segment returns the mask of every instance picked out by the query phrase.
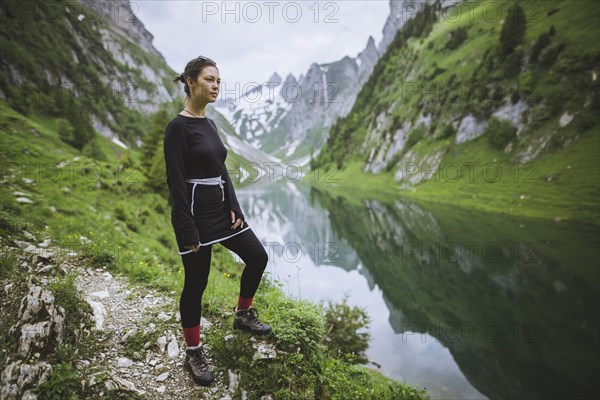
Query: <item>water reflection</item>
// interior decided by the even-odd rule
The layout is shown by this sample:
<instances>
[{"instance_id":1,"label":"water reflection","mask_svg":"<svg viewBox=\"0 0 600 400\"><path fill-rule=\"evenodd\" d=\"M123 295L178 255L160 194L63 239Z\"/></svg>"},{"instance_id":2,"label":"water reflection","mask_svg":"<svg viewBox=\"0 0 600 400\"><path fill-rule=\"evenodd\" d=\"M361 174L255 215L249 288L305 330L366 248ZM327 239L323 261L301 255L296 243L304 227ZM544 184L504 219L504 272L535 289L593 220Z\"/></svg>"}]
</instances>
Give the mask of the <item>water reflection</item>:
<instances>
[{"instance_id":1,"label":"water reflection","mask_svg":"<svg viewBox=\"0 0 600 400\"><path fill-rule=\"evenodd\" d=\"M373 319L370 331L373 339L367 355L382 365L383 372L396 379L427 388L433 398L575 398L598 396L598 297L599 231L597 227L520 219L462 211L452 208L422 206L401 199L389 204L374 200L357 202L319 192L305 185L281 182L267 184L240 191L239 196L255 231L271 253L268 271L286 284L285 289L289 294L318 301L325 299L339 300L349 293L351 302L365 307Z\"/></svg>"}]
</instances>

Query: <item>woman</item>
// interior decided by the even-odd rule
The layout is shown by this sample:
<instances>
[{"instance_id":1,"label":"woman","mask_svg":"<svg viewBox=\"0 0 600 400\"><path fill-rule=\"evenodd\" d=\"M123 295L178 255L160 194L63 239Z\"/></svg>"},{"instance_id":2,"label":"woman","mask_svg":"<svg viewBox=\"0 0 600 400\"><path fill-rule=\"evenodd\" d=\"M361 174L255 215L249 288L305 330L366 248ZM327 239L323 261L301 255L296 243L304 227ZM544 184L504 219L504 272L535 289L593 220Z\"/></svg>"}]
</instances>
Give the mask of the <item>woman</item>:
<instances>
[{"instance_id":1,"label":"woman","mask_svg":"<svg viewBox=\"0 0 600 400\"><path fill-rule=\"evenodd\" d=\"M269 325L258 320L252 302L268 260L267 252L245 220L225 164L227 151L218 134L216 124L205 115L205 106L215 101L218 95L220 83L219 72L213 60L201 56L188 63L183 73L173 81L183 83L186 96L184 109L168 123L164 138L164 153L167 177L172 203L171 220L185 271L184 287L180 299L180 310L183 334L186 345L186 357L184 365L196 383L207 387L214 379L200 340L201 301L206 287L210 268L212 244L219 243L236 254L246 263L242 275L237 307L234 307L234 329L242 329L259 334L267 333L272 329Z\"/></svg>"}]
</instances>

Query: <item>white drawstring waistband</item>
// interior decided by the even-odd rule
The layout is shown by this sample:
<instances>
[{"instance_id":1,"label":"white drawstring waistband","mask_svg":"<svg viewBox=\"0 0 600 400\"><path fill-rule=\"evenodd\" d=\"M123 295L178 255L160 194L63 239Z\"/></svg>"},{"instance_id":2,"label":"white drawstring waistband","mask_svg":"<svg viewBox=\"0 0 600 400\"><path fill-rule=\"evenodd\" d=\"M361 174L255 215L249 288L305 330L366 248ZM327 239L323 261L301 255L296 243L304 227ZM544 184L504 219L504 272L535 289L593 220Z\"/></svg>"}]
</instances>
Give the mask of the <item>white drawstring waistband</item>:
<instances>
[{"instance_id":1,"label":"white drawstring waistband","mask_svg":"<svg viewBox=\"0 0 600 400\"><path fill-rule=\"evenodd\" d=\"M217 177L206 178L196 179L186 179L186 182L194 184L192 191L191 200L191 212L194 216L193 208L194 202L194 196L195 188L197 184L210 185L219 185L222 190L222 201L224 201L224 188L223 184L225 181L221 179L222 175Z\"/></svg>"}]
</instances>

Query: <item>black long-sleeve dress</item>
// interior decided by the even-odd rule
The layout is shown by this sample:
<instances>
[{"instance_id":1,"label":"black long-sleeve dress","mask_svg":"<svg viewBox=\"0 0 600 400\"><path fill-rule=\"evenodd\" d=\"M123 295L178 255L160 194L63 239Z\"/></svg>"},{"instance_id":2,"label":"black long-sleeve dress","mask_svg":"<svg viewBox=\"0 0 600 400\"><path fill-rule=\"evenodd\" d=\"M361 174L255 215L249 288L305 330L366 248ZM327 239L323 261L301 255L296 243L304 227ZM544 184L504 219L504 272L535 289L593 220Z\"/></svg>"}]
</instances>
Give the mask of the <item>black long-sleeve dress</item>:
<instances>
[{"instance_id":1,"label":"black long-sleeve dress","mask_svg":"<svg viewBox=\"0 0 600 400\"><path fill-rule=\"evenodd\" d=\"M242 212L225 164L227 150L218 134L216 125L208 118L190 118L179 114L167 124L164 139L164 154L167 179L172 207L171 220L179 249L180 255L193 252L184 246L199 244L205 246L221 241L238 234L250 228ZM192 184L185 179L204 179L221 176L221 185ZM244 220L244 226L232 230L230 210L235 213L235 217Z\"/></svg>"}]
</instances>

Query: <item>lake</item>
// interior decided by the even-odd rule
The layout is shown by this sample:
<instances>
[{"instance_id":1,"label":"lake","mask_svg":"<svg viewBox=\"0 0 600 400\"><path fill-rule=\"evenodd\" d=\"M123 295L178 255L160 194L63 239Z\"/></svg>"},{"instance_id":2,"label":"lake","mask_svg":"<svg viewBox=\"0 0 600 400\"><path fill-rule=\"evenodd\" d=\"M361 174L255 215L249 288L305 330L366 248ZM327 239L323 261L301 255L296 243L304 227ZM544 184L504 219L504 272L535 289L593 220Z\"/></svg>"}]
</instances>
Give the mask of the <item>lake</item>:
<instances>
[{"instance_id":1,"label":"lake","mask_svg":"<svg viewBox=\"0 0 600 400\"><path fill-rule=\"evenodd\" d=\"M378 200L351 201L315 190L308 183L279 180L236 190L248 222L269 253L268 277L283 283L282 290L288 295L317 302L330 300L341 302L347 295L349 304L363 307L372 319L368 329L372 339L366 357L380 365L380 371L390 378L426 389L433 399L530 398L597 398L599 394L599 307L600 228L596 226L528 219L476 212L443 206L426 206L400 198L391 203Z\"/></svg>"}]
</instances>

